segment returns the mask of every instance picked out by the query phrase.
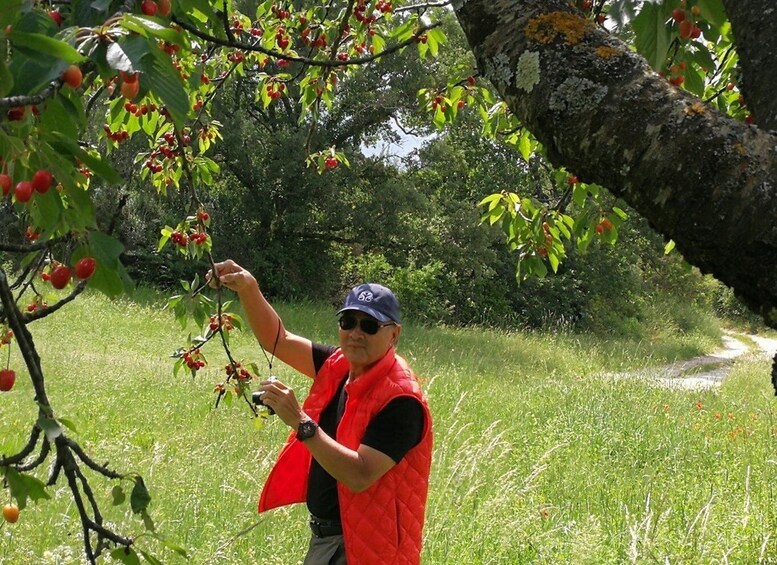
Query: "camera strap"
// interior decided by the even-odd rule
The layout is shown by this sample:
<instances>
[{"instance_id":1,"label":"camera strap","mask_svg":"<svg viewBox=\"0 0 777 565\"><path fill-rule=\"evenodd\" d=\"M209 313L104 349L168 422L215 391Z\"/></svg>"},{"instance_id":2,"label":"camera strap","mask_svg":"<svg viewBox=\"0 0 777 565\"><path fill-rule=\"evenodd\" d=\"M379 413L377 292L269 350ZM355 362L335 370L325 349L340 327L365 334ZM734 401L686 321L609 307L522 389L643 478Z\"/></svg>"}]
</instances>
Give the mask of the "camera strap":
<instances>
[{"instance_id":1,"label":"camera strap","mask_svg":"<svg viewBox=\"0 0 777 565\"><path fill-rule=\"evenodd\" d=\"M282 323L279 316L278 321L278 327L273 345L270 356L268 356L266 351L260 341L259 345L268 363L268 368L271 373L272 367L275 355L276 348L278 343L280 334L281 328Z\"/></svg>"}]
</instances>

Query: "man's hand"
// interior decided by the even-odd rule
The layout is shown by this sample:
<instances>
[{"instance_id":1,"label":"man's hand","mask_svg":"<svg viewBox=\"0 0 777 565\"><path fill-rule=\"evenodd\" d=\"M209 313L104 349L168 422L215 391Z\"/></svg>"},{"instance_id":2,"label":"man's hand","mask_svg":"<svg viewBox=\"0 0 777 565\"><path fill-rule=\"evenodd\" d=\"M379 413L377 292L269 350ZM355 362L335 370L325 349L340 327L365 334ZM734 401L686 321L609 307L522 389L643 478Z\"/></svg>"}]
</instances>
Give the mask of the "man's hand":
<instances>
[{"instance_id":1,"label":"man's hand","mask_svg":"<svg viewBox=\"0 0 777 565\"><path fill-rule=\"evenodd\" d=\"M213 270L209 270L206 274L206 280L212 288L216 288L219 284L224 286L229 289L239 293L244 290L256 284L256 280L250 272L231 260L228 260L215 264L216 279L213 275Z\"/></svg>"},{"instance_id":2,"label":"man's hand","mask_svg":"<svg viewBox=\"0 0 777 565\"><path fill-rule=\"evenodd\" d=\"M307 418L295 396L293 389L276 379L270 379L262 382L260 388L263 393L262 400L263 404L271 408L286 425L296 430L300 422Z\"/></svg>"}]
</instances>

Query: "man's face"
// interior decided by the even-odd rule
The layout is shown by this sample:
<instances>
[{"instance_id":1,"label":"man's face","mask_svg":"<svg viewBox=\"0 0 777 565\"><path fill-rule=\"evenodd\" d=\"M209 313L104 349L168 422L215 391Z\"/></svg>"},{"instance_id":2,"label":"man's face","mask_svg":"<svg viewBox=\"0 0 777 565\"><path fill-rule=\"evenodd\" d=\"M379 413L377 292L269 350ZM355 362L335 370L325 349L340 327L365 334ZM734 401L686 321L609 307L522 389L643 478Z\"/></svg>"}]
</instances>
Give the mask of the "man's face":
<instances>
[{"instance_id":1,"label":"man's face","mask_svg":"<svg viewBox=\"0 0 777 565\"><path fill-rule=\"evenodd\" d=\"M384 356L391 346L395 345L401 330L400 326L393 323L388 324L379 322L367 314L357 311L347 311L342 313L341 318L339 334L341 350L348 360L351 367L351 378L359 375ZM377 331L373 336L367 330L373 329L377 326Z\"/></svg>"}]
</instances>

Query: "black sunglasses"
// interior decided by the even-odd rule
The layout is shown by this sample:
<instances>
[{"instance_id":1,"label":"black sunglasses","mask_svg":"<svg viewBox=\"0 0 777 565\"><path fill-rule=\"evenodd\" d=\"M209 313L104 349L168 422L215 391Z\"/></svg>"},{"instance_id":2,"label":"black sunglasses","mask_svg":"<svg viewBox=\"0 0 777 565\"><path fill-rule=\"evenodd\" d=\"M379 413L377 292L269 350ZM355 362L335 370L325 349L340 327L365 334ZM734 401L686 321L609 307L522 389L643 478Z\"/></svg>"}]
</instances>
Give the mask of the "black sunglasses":
<instances>
[{"instance_id":1,"label":"black sunglasses","mask_svg":"<svg viewBox=\"0 0 777 565\"><path fill-rule=\"evenodd\" d=\"M340 317L338 322L341 330L348 331L353 330L358 324L362 332L369 335L375 335L383 327L395 325L395 322L390 322L382 323L372 318L363 318L359 321L354 315L344 315Z\"/></svg>"}]
</instances>

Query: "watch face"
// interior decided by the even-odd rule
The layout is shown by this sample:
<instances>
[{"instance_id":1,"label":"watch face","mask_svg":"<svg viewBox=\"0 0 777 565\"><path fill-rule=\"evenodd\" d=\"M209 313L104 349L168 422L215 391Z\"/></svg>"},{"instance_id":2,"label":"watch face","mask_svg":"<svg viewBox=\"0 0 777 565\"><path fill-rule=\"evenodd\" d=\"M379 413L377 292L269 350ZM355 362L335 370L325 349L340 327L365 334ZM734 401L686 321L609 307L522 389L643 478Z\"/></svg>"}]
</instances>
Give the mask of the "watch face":
<instances>
[{"instance_id":1,"label":"watch face","mask_svg":"<svg viewBox=\"0 0 777 565\"><path fill-rule=\"evenodd\" d=\"M312 437L313 437L318 426L313 420L307 420L299 424L297 432L297 439L303 441Z\"/></svg>"}]
</instances>

